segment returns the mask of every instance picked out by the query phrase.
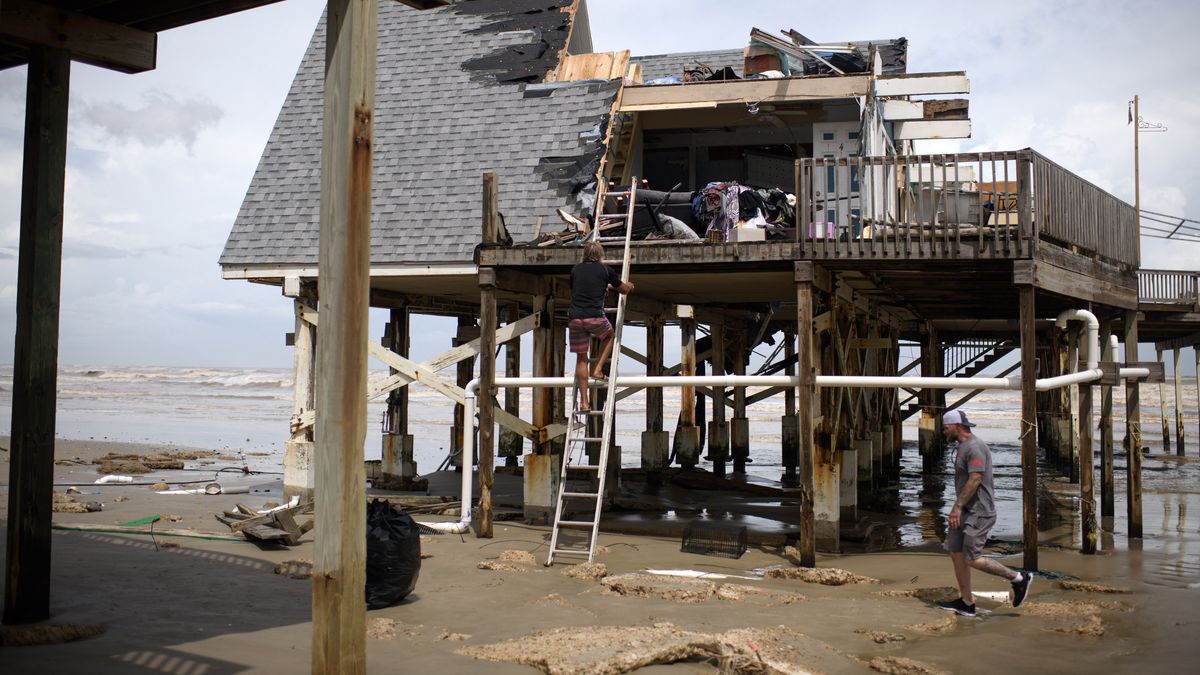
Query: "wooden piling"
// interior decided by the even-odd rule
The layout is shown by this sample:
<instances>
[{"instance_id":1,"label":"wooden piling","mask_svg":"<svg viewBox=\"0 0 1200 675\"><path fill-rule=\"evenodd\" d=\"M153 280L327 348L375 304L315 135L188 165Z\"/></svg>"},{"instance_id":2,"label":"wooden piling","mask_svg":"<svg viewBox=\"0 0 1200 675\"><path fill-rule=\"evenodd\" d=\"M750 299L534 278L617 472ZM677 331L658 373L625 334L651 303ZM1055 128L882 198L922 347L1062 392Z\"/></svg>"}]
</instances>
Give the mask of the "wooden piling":
<instances>
[{"instance_id":1,"label":"wooden piling","mask_svg":"<svg viewBox=\"0 0 1200 675\"><path fill-rule=\"evenodd\" d=\"M708 442L709 458L712 462L714 475L723 477L726 473L726 464L729 454L728 425L726 421L725 386L713 386L712 391L712 420L709 425ZM725 326L718 321L710 326L712 369L712 376L720 376L725 374Z\"/></svg>"},{"instance_id":2,"label":"wooden piling","mask_svg":"<svg viewBox=\"0 0 1200 675\"><path fill-rule=\"evenodd\" d=\"M1169 417L1168 410L1164 394L1164 383L1160 381L1157 385L1161 428L1162 450L1164 454L1170 452L1171 442L1171 438L1169 426ZM1156 348L1156 361L1160 363L1165 363L1163 359L1163 350Z\"/></svg>"},{"instance_id":3,"label":"wooden piling","mask_svg":"<svg viewBox=\"0 0 1200 675\"><path fill-rule=\"evenodd\" d=\"M523 453L524 439L520 434L508 429L502 429L500 434L498 452L499 456L504 457L506 466L517 466L517 460ZM522 338L518 336L505 343L505 376L515 378L521 375L520 359ZM515 387L505 387L504 392L504 410L516 417L520 417L520 389ZM507 323L514 323L521 318L519 305L515 303L508 307Z\"/></svg>"},{"instance_id":4,"label":"wooden piling","mask_svg":"<svg viewBox=\"0 0 1200 675\"><path fill-rule=\"evenodd\" d=\"M481 268L479 272L479 282L481 295L480 318L480 371L477 403L479 419L478 456L479 505L475 525L476 535L480 538L493 538L493 509L492 490L494 479L493 459L495 452L495 426L494 421L496 333L497 326L495 274L493 269ZM471 471L470 462L464 462L463 471Z\"/></svg>"},{"instance_id":5,"label":"wooden piling","mask_svg":"<svg viewBox=\"0 0 1200 675\"><path fill-rule=\"evenodd\" d=\"M663 430L663 403L664 393L662 388L654 387L646 389L646 430L642 433L641 444L642 468L656 473L665 467L669 458L669 434ZM663 372L664 323L660 317L648 319L646 329L647 358L646 371L647 376L661 376Z\"/></svg>"},{"instance_id":6,"label":"wooden piling","mask_svg":"<svg viewBox=\"0 0 1200 675\"><path fill-rule=\"evenodd\" d=\"M1081 436L1078 432L1078 422L1081 416L1077 411L1081 410L1080 392L1077 384L1066 387L1066 405L1064 411L1067 417L1066 440L1067 451L1064 458L1065 469L1070 483L1078 483L1080 479L1080 459L1083 449ZM1073 331L1068 334L1066 367L1065 372L1076 372L1079 367L1079 360L1078 333Z\"/></svg>"},{"instance_id":7,"label":"wooden piling","mask_svg":"<svg viewBox=\"0 0 1200 675\"><path fill-rule=\"evenodd\" d=\"M798 483L797 469L799 461L800 445L798 419L796 415L796 388L788 388L785 392L785 414L781 421L781 460L784 470L780 480L785 487L796 487ZM783 337L785 348L785 374L792 377L796 374L795 358L796 354L796 331L790 328L785 328Z\"/></svg>"},{"instance_id":8,"label":"wooden piling","mask_svg":"<svg viewBox=\"0 0 1200 675\"><path fill-rule=\"evenodd\" d=\"M541 317L538 325L533 332L532 359L532 373L534 377L546 377L552 374L552 362L553 324L551 318L553 301L546 288L542 288L548 282L539 279L539 293L533 298L533 312ZM532 393L532 401L531 424L538 429L544 429L550 425L552 417L553 397L553 388L533 388ZM552 444L543 434L533 446L533 454L546 455L551 454Z\"/></svg>"},{"instance_id":9,"label":"wooden piling","mask_svg":"<svg viewBox=\"0 0 1200 675\"><path fill-rule=\"evenodd\" d=\"M1094 451L1092 438L1093 412L1093 386L1089 383L1080 383L1078 399L1079 403L1078 421L1079 455L1080 510L1082 530L1082 553L1091 554L1096 553L1098 532L1096 527L1094 489L1093 485L1094 475Z\"/></svg>"},{"instance_id":10,"label":"wooden piling","mask_svg":"<svg viewBox=\"0 0 1200 675\"><path fill-rule=\"evenodd\" d=\"M28 71L21 199L14 353L5 586L3 620L7 624L23 624L49 618L51 559L51 515L55 436L62 236L70 70L70 59L65 51L31 45Z\"/></svg>"},{"instance_id":11,"label":"wooden piling","mask_svg":"<svg viewBox=\"0 0 1200 675\"><path fill-rule=\"evenodd\" d=\"M799 478L801 495L800 524L800 564L804 567L815 567L815 535L813 469L814 432L813 406L815 394L815 381L813 375L813 299L812 294L815 266L810 262L794 262L794 277L797 295L797 366L798 382L796 393L800 435Z\"/></svg>"},{"instance_id":12,"label":"wooden piling","mask_svg":"<svg viewBox=\"0 0 1200 675\"><path fill-rule=\"evenodd\" d=\"M318 283L322 320L317 343L318 365L315 443L315 538L312 584L312 672L318 674L356 674L366 672L365 595L366 511L364 449L366 416L368 316L377 2L370 0L331 0L328 4L322 152Z\"/></svg>"},{"instance_id":13,"label":"wooden piling","mask_svg":"<svg viewBox=\"0 0 1200 675\"><path fill-rule=\"evenodd\" d=\"M1101 421L1100 426L1101 448L1101 525L1104 531L1111 532L1114 526L1115 504L1113 446L1113 387L1109 385L1101 385ZM1109 362L1115 361L1115 354L1111 344L1112 320L1107 318L1101 321L1101 331L1100 335L1103 360Z\"/></svg>"},{"instance_id":14,"label":"wooden piling","mask_svg":"<svg viewBox=\"0 0 1200 675\"><path fill-rule=\"evenodd\" d=\"M1181 457L1185 455L1184 442L1184 415L1181 364L1181 348L1177 346L1174 350L1173 370L1174 388L1174 408L1176 423L1176 454ZM1164 447L1164 452L1168 451Z\"/></svg>"},{"instance_id":15,"label":"wooden piling","mask_svg":"<svg viewBox=\"0 0 1200 675\"><path fill-rule=\"evenodd\" d=\"M734 387L733 416L730 423L730 442L734 474L745 474L747 461L749 454L749 427L746 415L746 404L745 387ZM748 338L747 333L748 327L744 324L738 324L731 344L734 356L733 375L746 375L747 347Z\"/></svg>"},{"instance_id":16,"label":"wooden piling","mask_svg":"<svg viewBox=\"0 0 1200 675\"><path fill-rule=\"evenodd\" d=\"M1127 506L1128 536L1131 539L1143 537L1141 476L1142 454L1142 446L1140 416L1140 384L1134 380L1126 380L1125 394L1126 398L1126 432L1124 443L1127 454ZM1138 311L1126 310L1124 318L1125 346L1125 363L1130 364L1138 360Z\"/></svg>"},{"instance_id":17,"label":"wooden piling","mask_svg":"<svg viewBox=\"0 0 1200 675\"><path fill-rule=\"evenodd\" d=\"M700 430L696 422L696 395L694 386L686 386L680 388L680 414L674 445L677 461L683 468L694 468L698 462L700 453ZM680 314L681 350L681 375L693 377L696 373L696 322L691 307L681 306L678 310Z\"/></svg>"},{"instance_id":18,"label":"wooden piling","mask_svg":"<svg viewBox=\"0 0 1200 675\"><path fill-rule=\"evenodd\" d=\"M1023 568L1035 572L1038 568L1037 475L1036 396L1037 365L1036 361L1035 290L1031 285L1018 285L1020 297L1020 339L1022 410L1020 427L1022 479L1023 530L1024 547Z\"/></svg>"}]
</instances>

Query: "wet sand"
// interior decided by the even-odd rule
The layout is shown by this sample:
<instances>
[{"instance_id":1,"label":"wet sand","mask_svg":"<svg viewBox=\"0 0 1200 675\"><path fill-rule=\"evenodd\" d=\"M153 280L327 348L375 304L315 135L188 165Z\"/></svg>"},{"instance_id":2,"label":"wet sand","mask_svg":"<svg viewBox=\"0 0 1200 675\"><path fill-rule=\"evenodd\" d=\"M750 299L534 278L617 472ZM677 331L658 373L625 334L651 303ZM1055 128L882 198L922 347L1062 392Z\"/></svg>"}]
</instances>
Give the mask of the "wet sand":
<instances>
[{"instance_id":1,"label":"wet sand","mask_svg":"<svg viewBox=\"0 0 1200 675\"><path fill-rule=\"evenodd\" d=\"M1179 511L1200 489L1192 477L1200 460L1152 456L1146 463L1145 539L1130 547L1121 532L1095 557L1053 544L1069 541L1069 518L1043 531L1042 570L1111 588L1069 591L1052 578L1038 577L1028 604L1016 609L981 597L978 606L991 611L977 619L956 618L930 605L954 582L946 556L924 549L819 557L818 564L878 581L831 586L792 578L766 578L764 569L791 565L780 546L753 547L739 560L680 553L676 538L601 534L605 579L563 576L568 564L543 568L548 528L500 522L493 540L445 535L425 538L423 567L415 593L400 605L368 613L368 664L371 672L538 672L534 664L564 672L602 671L642 643L645 658L691 658L679 664L643 666L638 672L716 672L718 661L751 673L759 659L826 672L869 672L871 664L887 672L972 672L998 667L1024 672L1124 672L1189 669L1200 655L1195 633L1200 620L1196 543L1200 538L1200 512ZM279 562L313 559L313 532L291 549L265 549L249 542L54 530L52 623L103 626L102 634L59 645L0 647L0 670L6 673L59 672L271 673L306 672L310 664L310 583L273 572ZM241 462L214 456L184 463L203 472L152 472L143 483L157 477L262 486L258 493L167 497L141 485L87 486L79 497L104 504L98 513L55 513L55 523L113 526L153 514L179 516L158 526L227 535L229 530L212 516L241 502L255 508L278 498L275 475L246 476L215 470ZM174 448L60 440L57 459L87 461L110 452L148 454ZM643 575L646 569L693 569L748 578L690 580ZM93 464L56 465L56 482L90 483L100 475ZM977 592L1006 592L1006 582L976 573ZM1050 478L1046 490L1048 503L1071 502L1069 485L1061 489ZM0 451L0 475L8 476L8 452ZM503 571L479 568L486 561L504 562ZM1118 485L1117 511L1124 513L1123 483ZM1020 553L1000 558L1005 564L1020 565ZM555 640L554 629L576 629ZM924 485L906 481L919 495Z\"/></svg>"}]
</instances>

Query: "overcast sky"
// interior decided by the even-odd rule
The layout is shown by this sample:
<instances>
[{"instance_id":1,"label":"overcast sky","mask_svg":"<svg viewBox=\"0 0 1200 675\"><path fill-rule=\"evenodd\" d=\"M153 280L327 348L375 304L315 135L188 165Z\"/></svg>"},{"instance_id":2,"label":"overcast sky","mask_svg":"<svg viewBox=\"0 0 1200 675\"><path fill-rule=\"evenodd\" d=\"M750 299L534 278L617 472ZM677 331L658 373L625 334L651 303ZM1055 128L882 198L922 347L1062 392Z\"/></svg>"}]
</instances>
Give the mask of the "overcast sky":
<instances>
[{"instance_id":1,"label":"overcast sky","mask_svg":"<svg viewBox=\"0 0 1200 675\"><path fill-rule=\"evenodd\" d=\"M275 5L160 34L157 70L132 76L73 63L65 218L60 361L65 364L288 366L292 359L282 335L292 329L292 307L275 288L221 280L217 259L324 2L289 0ZM1011 2L976 10L974 3L904 2L810 3L793 0L724 2L705 0L588 0L595 50L632 49L635 55L745 47L752 26L771 32L791 27L818 41L908 37L910 72L965 70L970 78L973 139L925 143L918 151L1010 150L1031 147L1132 203L1132 130L1126 123L1126 102L1140 93L1144 119L1166 124L1170 131L1142 138L1142 198L1144 209L1200 217L1200 171L1197 167L1200 95L1195 87L1200 58L1192 45L1200 18L1199 6L1186 2ZM0 70L0 361L12 360L26 69ZM1145 241L1143 266L1200 270L1200 245ZM417 356L449 346L446 334L416 344ZM434 334L443 324L433 323L421 334Z\"/></svg>"}]
</instances>

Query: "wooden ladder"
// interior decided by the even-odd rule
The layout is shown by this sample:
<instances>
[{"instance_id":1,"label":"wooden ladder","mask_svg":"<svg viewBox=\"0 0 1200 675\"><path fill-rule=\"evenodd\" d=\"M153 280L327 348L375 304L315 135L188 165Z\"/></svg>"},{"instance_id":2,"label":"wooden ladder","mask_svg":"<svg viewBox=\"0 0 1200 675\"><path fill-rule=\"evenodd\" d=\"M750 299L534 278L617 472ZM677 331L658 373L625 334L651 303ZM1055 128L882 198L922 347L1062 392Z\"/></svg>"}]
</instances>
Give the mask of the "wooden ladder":
<instances>
[{"instance_id":1,"label":"wooden ladder","mask_svg":"<svg viewBox=\"0 0 1200 675\"><path fill-rule=\"evenodd\" d=\"M577 382L572 390L571 412L562 463L548 558L545 565L552 565L557 555L586 557L587 562L593 562L604 496L610 446L612 438L616 408L617 379L627 296L619 293L615 312L613 341L606 396L602 410L580 410L579 405L579 388ZM631 238L637 181L634 176L627 192L608 193L614 197L628 197L628 206L623 237L602 237L598 228L592 233L598 241L625 241L621 263L621 283L629 282L631 261ZM559 540L563 527L587 532L586 547L560 546ZM563 517L572 513L564 507L568 500L574 503L591 505L591 520L576 520ZM588 421L595 417L602 417L601 435L597 437L588 435ZM586 451L588 443L599 443L598 462L593 464L588 460ZM587 480L587 489L572 489L570 481ZM597 211L602 209L598 202Z\"/></svg>"}]
</instances>

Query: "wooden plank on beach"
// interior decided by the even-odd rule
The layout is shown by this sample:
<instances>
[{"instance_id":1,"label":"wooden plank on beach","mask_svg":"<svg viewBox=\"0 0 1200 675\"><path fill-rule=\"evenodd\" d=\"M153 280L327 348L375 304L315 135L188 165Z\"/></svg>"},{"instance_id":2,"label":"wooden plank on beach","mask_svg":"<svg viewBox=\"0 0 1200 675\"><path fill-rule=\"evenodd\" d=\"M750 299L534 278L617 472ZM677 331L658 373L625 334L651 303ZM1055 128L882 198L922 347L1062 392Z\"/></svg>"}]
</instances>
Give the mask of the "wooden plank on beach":
<instances>
[{"instance_id":1,"label":"wooden plank on beach","mask_svg":"<svg viewBox=\"0 0 1200 675\"><path fill-rule=\"evenodd\" d=\"M268 524L275 522L277 514L284 513L289 515L301 512L313 504L309 501L253 517L230 524L231 531L239 532L247 528L264 524Z\"/></svg>"}]
</instances>

